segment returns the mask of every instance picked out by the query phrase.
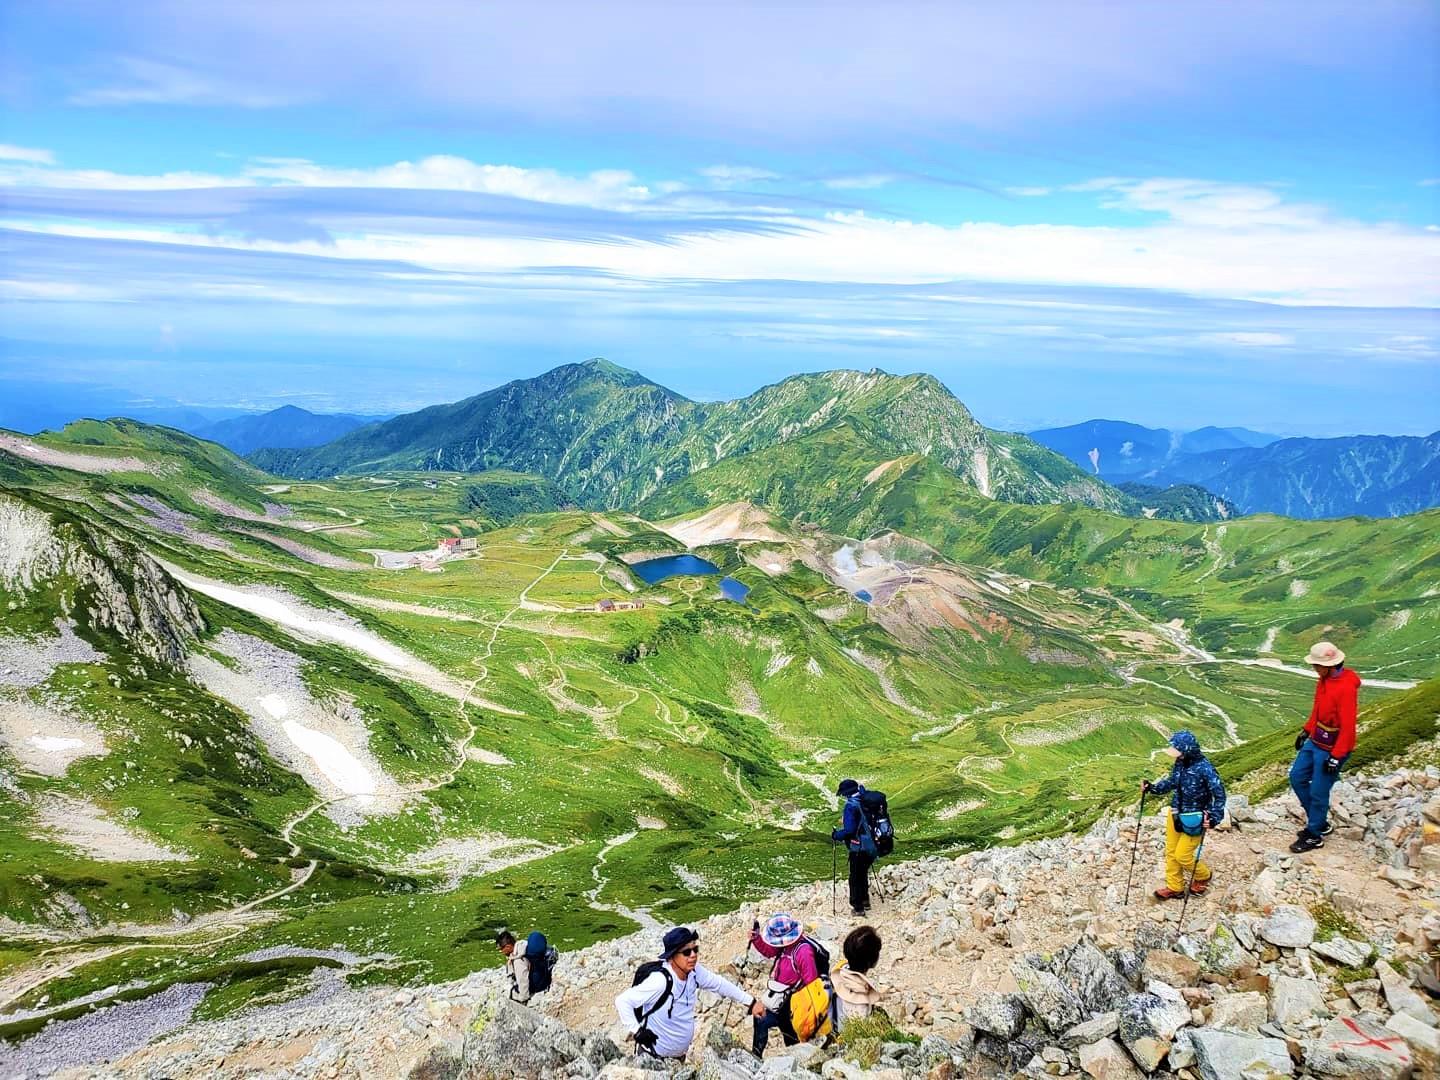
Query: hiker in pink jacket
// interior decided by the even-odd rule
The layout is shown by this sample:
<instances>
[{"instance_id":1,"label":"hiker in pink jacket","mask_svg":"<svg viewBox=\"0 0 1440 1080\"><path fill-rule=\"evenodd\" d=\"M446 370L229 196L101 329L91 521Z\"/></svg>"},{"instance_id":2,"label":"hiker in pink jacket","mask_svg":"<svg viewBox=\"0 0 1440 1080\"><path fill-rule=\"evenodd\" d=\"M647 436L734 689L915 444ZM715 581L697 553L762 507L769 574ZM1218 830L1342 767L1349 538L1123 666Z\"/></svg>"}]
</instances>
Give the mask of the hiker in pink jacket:
<instances>
[{"instance_id":1,"label":"hiker in pink jacket","mask_svg":"<svg viewBox=\"0 0 1440 1080\"><path fill-rule=\"evenodd\" d=\"M763 1000L767 1010L764 1016L755 1018L752 1051L757 1058L762 1057L771 1031L778 1026L785 1045L795 1045L798 1041L790 1019L790 994L819 977L814 944L804 936L800 922L788 914L780 913L772 917L762 930L757 919L752 929L750 944L760 955L776 959Z\"/></svg>"}]
</instances>

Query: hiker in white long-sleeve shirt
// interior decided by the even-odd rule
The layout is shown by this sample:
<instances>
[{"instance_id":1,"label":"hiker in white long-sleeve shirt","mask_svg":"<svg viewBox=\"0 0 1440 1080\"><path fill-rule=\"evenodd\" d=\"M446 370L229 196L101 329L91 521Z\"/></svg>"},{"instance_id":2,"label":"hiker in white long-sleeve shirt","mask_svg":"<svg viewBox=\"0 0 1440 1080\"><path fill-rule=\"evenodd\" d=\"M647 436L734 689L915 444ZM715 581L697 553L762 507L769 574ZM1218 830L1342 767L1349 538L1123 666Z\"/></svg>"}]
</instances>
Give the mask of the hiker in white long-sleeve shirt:
<instances>
[{"instance_id":1,"label":"hiker in white long-sleeve shirt","mask_svg":"<svg viewBox=\"0 0 1440 1080\"><path fill-rule=\"evenodd\" d=\"M530 962L523 952L517 953L515 936L509 930L501 930L496 937L496 946L505 959L505 968L511 984L509 994L511 999L525 1004L530 998Z\"/></svg>"},{"instance_id":2,"label":"hiker in white long-sleeve shirt","mask_svg":"<svg viewBox=\"0 0 1440 1080\"><path fill-rule=\"evenodd\" d=\"M697 991L704 990L744 1005L757 1017L765 1015L765 1007L744 990L699 964L699 934L691 928L677 927L665 933L660 961L642 965L632 986L614 1000L622 1027L635 1042L638 1053L673 1059L684 1058L694 1037Z\"/></svg>"}]
</instances>

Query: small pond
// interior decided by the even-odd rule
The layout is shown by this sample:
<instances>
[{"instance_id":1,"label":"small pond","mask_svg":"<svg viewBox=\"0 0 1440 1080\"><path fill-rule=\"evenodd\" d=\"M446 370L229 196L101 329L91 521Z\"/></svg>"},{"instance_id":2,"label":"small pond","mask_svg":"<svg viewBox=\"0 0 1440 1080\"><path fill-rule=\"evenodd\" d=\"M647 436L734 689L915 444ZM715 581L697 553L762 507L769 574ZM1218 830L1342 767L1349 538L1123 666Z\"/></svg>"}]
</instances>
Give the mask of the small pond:
<instances>
[{"instance_id":1,"label":"small pond","mask_svg":"<svg viewBox=\"0 0 1440 1080\"><path fill-rule=\"evenodd\" d=\"M671 577L690 575L712 575L722 573L716 565L705 559L688 553L651 559L631 565L630 569L648 584L656 584ZM720 593L725 599L738 603L744 603L750 591L749 587L736 579L726 576L720 580Z\"/></svg>"},{"instance_id":2,"label":"small pond","mask_svg":"<svg viewBox=\"0 0 1440 1080\"><path fill-rule=\"evenodd\" d=\"M707 560L689 553L661 557L630 565L630 569L648 584L656 584L671 577L685 575L707 575L720 573L719 567Z\"/></svg>"},{"instance_id":3,"label":"small pond","mask_svg":"<svg viewBox=\"0 0 1440 1080\"><path fill-rule=\"evenodd\" d=\"M852 595L858 600L863 603L868 604L872 603L873 598L870 592L866 590L858 590Z\"/></svg>"}]
</instances>

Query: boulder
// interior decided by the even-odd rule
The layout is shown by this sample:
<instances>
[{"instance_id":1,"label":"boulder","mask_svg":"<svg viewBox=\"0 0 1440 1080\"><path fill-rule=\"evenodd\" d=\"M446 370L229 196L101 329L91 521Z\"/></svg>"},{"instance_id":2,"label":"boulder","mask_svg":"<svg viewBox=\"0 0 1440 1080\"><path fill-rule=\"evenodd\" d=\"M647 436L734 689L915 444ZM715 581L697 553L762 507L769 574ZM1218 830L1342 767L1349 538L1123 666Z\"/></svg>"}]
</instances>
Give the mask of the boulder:
<instances>
[{"instance_id":1,"label":"boulder","mask_svg":"<svg viewBox=\"0 0 1440 1080\"><path fill-rule=\"evenodd\" d=\"M1194 1028L1185 1028L1177 1032L1167 1056L1167 1067L1173 1072L1194 1066L1196 1060L1193 1042Z\"/></svg>"},{"instance_id":2,"label":"boulder","mask_svg":"<svg viewBox=\"0 0 1440 1080\"><path fill-rule=\"evenodd\" d=\"M1079 998L1068 989L1057 976L1048 971L1036 968L1025 962L1016 962L1012 967L1012 974L1016 980L1020 994L1026 1006L1052 1035L1058 1035L1080 1023L1084 1016L1084 1010Z\"/></svg>"},{"instance_id":3,"label":"boulder","mask_svg":"<svg viewBox=\"0 0 1440 1080\"><path fill-rule=\"evenodd\" d=\"M1440 1056L1440 1030L1428 1026L1406 1013L1396 1013L1387 1019L1385 1026L1403 1037L1417 1058L1423 1053L1431 1057Z\"/></svg>"},{"instance_id":4,"label":"boulder","mask_svg":"<svg viewBox=\"0 0 1440 1080\"><path fill-rule=\"evenodd\" d=\"M1079 1059L1082 1070L1096 1080L1142 1080L1142 1074L1121 1046L1112 1038L1107 1038L1084 1045L1079 1048Z\"/></svg>"},{"instance_id":5,"label":"boulder","mask_svg":"<svg viewBox=\"0 0 1440 1080\"><path fill-rule=\"evenodd\" d=\"M1237 975L1247 970L1253 970L1255 959L1230 926L1221 922L1208 937L1196 943L1193 955L1204 971L1212 972L1229 977ZM1252 933L1249 940L1254 941Z\"/></svg>"},{"instance_id":6,"label":"boulder","mask_svg":"<svg viewBox=\"0 0 1440 1080\"><path fill-rule=\"evenodd\" d=\"M1146 981L1155 980L1173 987L1183 987L1194 986L1200 975L1200 964L1188 957L1168 950L1152 950L1147 953L1142 968L1142 976Z\"/></svg>"},{"instance_id":7,"label":"boulder","mask_svg":"<svg viewBox=\"0 0 1440 1080\"><path fill-rule=\"evenodd\" d=\"M1295 905L1278 905L1259 927L1260 937L1276 946L1287 948L1307 948L1313 942L1316 929L1315 921L1306 910Z\"/></svg>"},{"instance_id":8,"label":"boulder","mask_svg":"<svg viewBox=\"0 0 1440 1080\"><path fill-rule=\"evenodd\" d=\"M1273 979L1270 994L1271 1018L1277 1023L1286 1027L1297 1025L1312 1017L1325 1015L1329 1013L1320 985L1313 981L1279 974Z\"/></svg>"},{"instance_id":9,"label":"boulder","mask_svg":"<svg viewBox=\"0 0 1440 1080\"><path fill-rule=\"evenodd\" d=\"M499 1062L505 1063L506 1076L536 1078L557 1071L565 1072L565 1066L584 1055L580 1039L561 1023L503 996L497 996L480 1005L472 1019L462 1055L460 1077L482 1077Z\"/></svg>"},{"instance_id":10,"label":"boulder","mask_svg":"<svg viewBox=\"0 0 1440 1080\"><path fill-rule=\"evenodd\" d=\"M1338 1018L1328 1023L1306 1054L1306 1065L1311 1072L1320 1075L1368 1080L1403 1080L1411 1075L1414 1063L1413 1056L1404 1037L1362 1016Z\"/></svg>"},{"instance_id":11,"label":"boulder","mask_svg":"<svg viewBox=\"0 0 1440 1080\"><path fill-rule=\"evenodd\" d=\"M1073 1027L1060 1037L1060 1045L1065 1048L1072 1049L1105 1039L1118 1033L1119 1015L1118 1010L1102 1014Z\"/></svg>"},{"instance_id":12,"label":"boulder","mask_svg":"<svg viewBox=\"0 0 1440 1080\"><path fill-rule=\"evenodd\" d=\"M1370 945L1355 942L1340 936L1336 936L1326 940L1313 942L1310 948L1311 952L1338 965L1359 969L1368 959L1370 952Z\"/></svg>"},{"instance_id":13,"label":"boulder","mask_svg":"<svg viewBox=\"0 0 1440 1080\"><path fill-rule=\"evenodd\" d=\"M1153 1072L1164 1058L1177 1031L1188 1023L1190 1018L1189 1009L1178 993L1164 984L1152 983L1147 991L1129 996L1120 1008L1119 1027L1119 1038L1136 1062L1147 1072ZM1166 991L1175 997L1162 996Z\"/></svg>"},{"instance_id":14,"label":"boulder","mask_svg":"<svg viewBox=\"0 0 1440 1080\"><path fill-rule=\"evenodd\" d=\"M1056 953L1050 968L1079 1000L1086 1014L1101 1013L1117 1010L1121 1002L1134 990L1109 957L1087 938L1083 938L1076 943ZM1136 964L1137 969L1144 964L1142 960Z\"/></svg>"},{"instance_id":15,"label":"boulder","mask_svg":"<svg viewBox=\"0 0 1440 1080\"><path fill-rule=\"evenodd\" d=\"M1381 983L1385 999L1392 1012L1407 1014L1431 1027L1437 1026L1437 1018L1417 992L1390 965L1383 961L1377 961L1375 969Z\"/></svg>"},{"instance_id":16,"label":"boulder","mask_svg":"<svg viewBox=\"0 0 1440 1080\"><path fill-rule=\"evenodd\" d=\"M1194 1053L1195 1067L1205 1080L1246 1080L1273 1075L1288 1076L1293 1074L1293 1065L1285 1042L1281 1039L1256 1037L1206 1029L1197 1029L1189 1033L1189 1041Z\"/></svg>"},{"instance_id":17,"label":"boulder","mask_svg":"<svg viewBox=\"0 0 1440 1080\"><path fill-rule=\"evenodd\" d=\"M1254 1033L1269 1019L1269 1007L1266 997L1258 992L1231 993L1216 1000L1211 1009L1209 1024L1216 1028L1233 1032Z\"/></svg>"},{"instance_id":18,"label":"boulder","mask_svg":"<svg viewBox=\"0 0 1440 1080\"><path fill-rule=\"evenodd\" d=\"M966 1019L977 1030L1004 1040L1015 1039L1024 1027L1025 1009L1023 1002L1018 996L1010 994L987 993L977 1000L966 1012Z\"/></svg>"}]
</instances>

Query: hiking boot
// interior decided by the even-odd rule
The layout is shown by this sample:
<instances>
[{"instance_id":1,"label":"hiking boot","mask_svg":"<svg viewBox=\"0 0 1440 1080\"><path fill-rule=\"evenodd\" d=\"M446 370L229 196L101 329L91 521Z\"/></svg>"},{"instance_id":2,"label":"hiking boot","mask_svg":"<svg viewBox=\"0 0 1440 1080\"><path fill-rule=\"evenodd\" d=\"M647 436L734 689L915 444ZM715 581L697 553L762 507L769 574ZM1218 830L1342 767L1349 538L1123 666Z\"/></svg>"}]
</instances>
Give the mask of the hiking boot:
<instances>
[{"instance_id":1,"label":"hiking boot","mask_svg":"<svg viewBox=\"0 0 1440 1080\"><path fill-rule=\"evenodd\" d=\"M1171 889L1167 886L1154 890L1153 894L1156 899L1164 900L1181 899L1185 894L1181 891Z\"/></svg>"},{"instance_id":2,"label":"hiking boot","mask_svg":"<svg viewBox=\"0 0 1440 1080\"><path fill-rule=\"evenodd\" d=\"M1204 894L1207 890L1209 886L1209 879L1192 882L1189 888L1190 894L1194 896L1199 896Z\"/></svg>"},{"instance_id":3,"label":"hiking boot","mask_svg":"<svg viewBox=\"0 0 1440 1080\"><path fill-rule=\"evenodd\" d=\"M1305 832L1293 843L1289 847L1290 852L1298 854L1316 850L1324 846L1324 838Z\"/></svg>"},{"instance_id":4,"label":"hiking boot","mask_svg":"<svg viewBox=\"0 0 1440 1080\"><path fill-rule=\"evenodd\" d=\"M1334 830L1334 826L1333 822L1327 821L1319 834L1323 837L1329 836Z\"/></svg>"}]
</instances>

